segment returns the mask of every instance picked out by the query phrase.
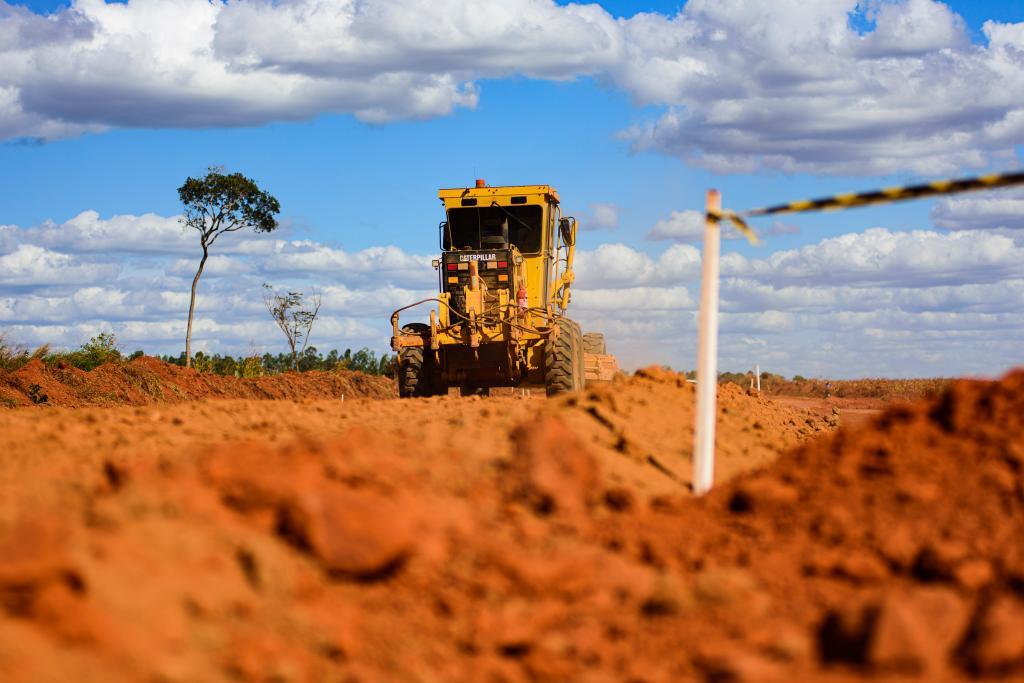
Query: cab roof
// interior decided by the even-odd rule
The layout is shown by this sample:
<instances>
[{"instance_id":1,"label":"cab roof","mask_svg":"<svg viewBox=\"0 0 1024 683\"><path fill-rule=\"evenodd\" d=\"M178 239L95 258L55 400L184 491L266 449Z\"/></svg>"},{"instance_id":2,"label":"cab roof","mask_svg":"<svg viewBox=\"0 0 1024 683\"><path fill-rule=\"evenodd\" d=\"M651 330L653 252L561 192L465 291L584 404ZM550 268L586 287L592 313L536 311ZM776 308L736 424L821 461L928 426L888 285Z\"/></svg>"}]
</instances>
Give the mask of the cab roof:
<instances>
[{"instance_id":1,"label":"cab roof","mask_svg":"<svg viewBox=\"0 0 1024 683\"><path fill-rule=\"evenodd\" d=\"M559 203L558 191L548 185L485 186L481 187L449 188L443 188L438 191L438 197L442 200L458 200L464 198L472 198L506 196L542 195L545 200L551 203Z\"/></svg>"}]
</instances>

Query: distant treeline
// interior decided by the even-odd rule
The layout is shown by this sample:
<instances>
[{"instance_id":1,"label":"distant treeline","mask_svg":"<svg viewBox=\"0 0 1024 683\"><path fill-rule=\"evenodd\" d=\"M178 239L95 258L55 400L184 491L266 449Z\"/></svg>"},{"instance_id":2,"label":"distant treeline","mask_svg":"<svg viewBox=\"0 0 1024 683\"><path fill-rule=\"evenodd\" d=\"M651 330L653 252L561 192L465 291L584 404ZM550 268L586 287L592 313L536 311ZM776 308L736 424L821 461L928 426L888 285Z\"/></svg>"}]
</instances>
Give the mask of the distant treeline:
<instances>
[{"instance_id":1,"label":"distant treeline","mask_svg":"<svg viewBox=\"0 0 1024 683\"><path fill-rule=\"evenodd\" d=\"M9 344L0 333L0 370L14 371L32 360L38 360L49 366L64 364L88 371L105 363L126 361L145 355L144 351L138 350L128 355L122 354L112 333L101 333L76 349L68 351L52 351L47 344L33 350ZM300 355L298 365L300 371L319 370L324 371L349 370L390 377L394 376L395 355L385 353L379 357L369 347L353 351L347 348L343 353L332 349L325 357L312 345ZM210 355L199 352L193 356L193 367L199 372L246 377L253 377L290 371L292 367L292 356L284 353L242 356L236 357L218 354ZM177 356L159 356L165 362L181 366L185 366L185 352Z\"/></svg>"},{"instance_id":2,"label":"distant treeline","mask_svg":"<svg viewBox=\"0 0 1024 683\"><path fill-rule=\"evenodd\" d=\"M332 348L325 356L311 345L298 358L298 369L303 372L313 370L330 371L343 369L390 377L394 376L395 356L386 353L378 357L372 349L364 348L355 351L346 348L344 352ZM280 353L276 355L268 353L261 355L237 356L214 354L209 356L200 351L193 356L192 364L197 372L207 372L215 374L248 377L286 372L292 369L292 354ZM159 357L165 362L185 367L185 352L176 357L167 355Z\"/></svg>"}]
</instances>

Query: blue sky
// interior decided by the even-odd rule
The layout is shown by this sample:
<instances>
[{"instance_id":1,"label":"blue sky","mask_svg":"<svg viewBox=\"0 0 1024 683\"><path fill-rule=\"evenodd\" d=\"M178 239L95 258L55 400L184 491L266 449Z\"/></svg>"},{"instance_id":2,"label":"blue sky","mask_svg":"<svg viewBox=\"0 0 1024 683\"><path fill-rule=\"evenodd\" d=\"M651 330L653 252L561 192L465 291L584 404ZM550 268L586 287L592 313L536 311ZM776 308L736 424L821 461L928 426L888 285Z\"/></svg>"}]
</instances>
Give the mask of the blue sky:
<instances>
[{"instance_id":1,"label":"blue sky","mask_svg":"<svg viewBox=\"0 0 1024 683\"><path fill-rule=\"evenodd\" d=\"M77 4L32 2L0 6L0 67L31 54L32 69L19 60L5 85L18 95L0 131L0 166L5 198L0 211L0 265L6 257L10 276L0 275L0 325L17 341L74 346L97 329L113 329L127 346L168 353L181 348L175 291L185 283L189 254L166 223L121 222L161 236L151 249L96 248L80 241L109 230L115 216L172 220L180 209L174 188L212 163L249 174L281 200L283 228L274 240L246 236L203 283L209 325L199 330L199 347L233 351L281 347L255 308L217 302L246 300L262 280L283 281L338 294L315 345L386 347L389 304L428 288L440 212L435 190L485 177L491 184L552 183L584 225L577 311L586 326L604 326L614 350L632 367L650 362L692 367L696 244L689 223L708 186L722 189L727 206L737 208L914 180L1020 167L1024 42L1024 2L821 2L812 12L788 2L609 2L581 9L537 0L521 0L527 19L497 15L500 41L468 19L450 28L460 49L429 45L411 21L379 44L369 22L305 36L292 19L313 5L338 11L349 3L307 0L276 4L277 17L248 2L216 14L220 6L188 0L132 0L117 16L97 0ZM1018 196L1011 193L969 205L937 201L760 222L766 244L755 249L736 239L725 243L723 311L723 367L761 366L806 375L998 373L1018 361L1013 337L1023 331L1020 270L1000 260L1022 248ZM211 68L160 52L160 41L181 42L160 18L176 14L212 31L210 58L231 77L243 70L250 85L230 84L222 91L204 81ZM332 37L346 31L365 46L356 52ZM962 232L973 235L969 254L952 238ZM1004 27L994 40L982 30L987 20ZM851 264L828 265L834 253L852 254ZM75 285L59 275L61 269L79 268ZM120 43L106 39L118 30L132 37ZM89 230L72 221L91 211Z\"/></svg>"}]
</instances>

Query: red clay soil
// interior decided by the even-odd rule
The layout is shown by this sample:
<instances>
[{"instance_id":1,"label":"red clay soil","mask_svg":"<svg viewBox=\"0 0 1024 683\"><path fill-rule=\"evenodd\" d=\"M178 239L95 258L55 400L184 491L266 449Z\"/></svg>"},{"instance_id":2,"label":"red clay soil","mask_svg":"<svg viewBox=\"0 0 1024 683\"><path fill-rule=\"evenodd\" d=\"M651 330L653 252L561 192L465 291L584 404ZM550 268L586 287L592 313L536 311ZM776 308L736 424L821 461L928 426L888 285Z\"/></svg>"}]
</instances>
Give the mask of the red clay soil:
<instances>
[{"instance_id":1,"label":"red clay soil","mask_svg":"<svg viewBox=\"0 0 1024 683\"><path fill-rule=\"evenodd\" d=\"M690 497L678 469L687 470L686 425L692 422L693 389L678 376L652 371L629 380L551 401L454 399L292 403L220 402L176 405L169 425L165 408L9 411L0 417L1 468L18 473L0 480L0 494L10 500L0 520L0 679L15 681L634 681L953 680L1024 675L1024 371L995 382L960 382L939 398L890 409L867 425L810 440L772 462L769 445L802 439L823 425L770 402L723 389L720 456L735 475L701 500ZM325 437L274 445L267 438L212 446L207 427L216 420L232 440L263 410L274 436L287 427L280 414L288 413Z\"/></svg>"},{"instance_id":2,"label":"red clay soil","mask_svg":"<svg viewBox=\"0 0 1024 683\"><path fill-rule=\"evenodd\" d=\"M253 378L240 378L200 373L150 357L141 357L128 362L105 363L90 372L61 363L49 368L38 359L13 372L0 371L0 404L9 407L33 404L32 395L46 397L45 405L74 407L87 406L140 405L214 398L295 399L356 397L389 398L397 395L393 379L349 371L289 373Z\"/></svg>"}]
</instances>

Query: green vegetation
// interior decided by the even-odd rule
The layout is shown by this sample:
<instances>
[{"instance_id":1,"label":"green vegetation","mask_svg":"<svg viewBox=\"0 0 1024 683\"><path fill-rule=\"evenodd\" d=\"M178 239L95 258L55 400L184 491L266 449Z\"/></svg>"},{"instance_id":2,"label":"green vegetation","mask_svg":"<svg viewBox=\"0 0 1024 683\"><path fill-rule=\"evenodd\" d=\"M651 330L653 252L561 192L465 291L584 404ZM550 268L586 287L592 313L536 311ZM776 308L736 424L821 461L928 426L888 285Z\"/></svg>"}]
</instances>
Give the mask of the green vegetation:
<instances>
[{"instance_id":1,"label":"green vegetation","mask_svg":"<svg viewBox=\"0 0 1024 683\"><path fill-rule=\"evenodd\" d=\"M139 349L127 357L120 352L115 335L111 333L101 333L87 341L79 348L71 351L53 352L45 345L30 353L25 347L10 345L0 334L0 370L13 372L33 360L39 360L48 366L66 365L89 371L104 363L128 361L146 355ZM324 356L314 347L310 346L297 356L297 369L301 372L314 370L325 371L351 370L373 375L394 377L395 355L385 353L380 356L367 347L357 350L347 349L343 352L332 350ZM294 359L291 353L235 356L217 354L209 355L199 352L194 355L192 364L197 372L242 377L255 377L292 371ZM186 366L186 356L183 351L179 356L165 356L159 357L165 362L181 366Z\"/></svg>"},{"instance_id":2,"label":"green vegetation","mask_svg":"<svg viewBox=\"0 0 1024 683\"><path fill-rule=\"evenodd\" d=\"M17 370L33 360L39 360L48 366L56 365L61 363L85 370L91 370L104 363L122 360L123 356L118 349L115 334L104 332L90 339L77 349L70 351L51 351L49 345L42 345L30 353L26 347L9 345L0 335L0 369L8 371ZM140 350L131 356L143 355Z\"/></svg>"},{"instance_id":3,"label":"green vegetation","mask_svg":"<svg viewBox=\"0 0 1024 683\"><path fill-rule=\"evenodd\" d=\"M76 350L64 353L51 354L43 360L48 364L62 362L86 371L91 370L104 363L122 360L122 355L118 349L115 334L104 332L92 338Z\"/></svg>"},{"instance_id":4,"label":"green vegetation","mask_svg":"<svg viewBox=\"0 0 1024 683\"><path fill-rule=\"evenodd\" d=\"M324 356L312 345L298 355L298 372L315 370L324 371L351 370L376 375L392 377L395 360L394 355L385 353L378 357L374 351L364 348L354 352L347 348L343 353L333 349ZM235 357L217 354L210 356L198 351L193 358L192 365L198 372L249 377L288 372L293 370L293 357L291 353L265 354L261 356ZM162 361L185 367L186 358L183 351L179 356L161 356Z\"/></svg>"}]
</instances>

